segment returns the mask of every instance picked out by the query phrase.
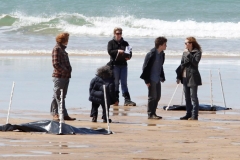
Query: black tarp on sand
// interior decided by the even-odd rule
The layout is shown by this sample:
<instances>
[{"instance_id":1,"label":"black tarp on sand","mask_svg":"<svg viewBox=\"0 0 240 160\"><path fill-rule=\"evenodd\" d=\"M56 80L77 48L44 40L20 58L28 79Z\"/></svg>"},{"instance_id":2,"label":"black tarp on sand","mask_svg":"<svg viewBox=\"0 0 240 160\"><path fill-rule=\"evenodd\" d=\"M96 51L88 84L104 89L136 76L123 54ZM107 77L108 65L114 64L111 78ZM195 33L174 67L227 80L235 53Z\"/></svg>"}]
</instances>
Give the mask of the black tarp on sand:
<instances>
[{"instance_id":1,"label":"black tarp on sand","mask_svg":"<svg viewBox=\"0 0 240 160\"><path fill-rule=\"evenodd\" d=\"M18 130L24 132L45 132L51 134L59 134L59 122L55 121L45 120L41 120L43 121L37 121L23 124L17 125L5 124L7 125L0 126L0 131L11 131ZM66 135L79 134L108 134L108 131L104 129L99 129L93 130L95 129L81 128L77 128L67 124L63 123L62 126L62 134Z\"/></svg>"},{"instance_id":2,"label":"black tarp on sand","mask_svg":"<svg viewBox=\"0 0 240 160\"><path fill-rule=\"evenodd\" d=\"M211 105L203 104L199 104L199 111L215 111L226 110L230 110L233 108L227 108L219 106L213 105L211 108ZM171 105L173 106L169 106L168 110L186 110L186 105ZM163 106L163 109L166 110L167 106Z\"/></svg>"}]
</instances>

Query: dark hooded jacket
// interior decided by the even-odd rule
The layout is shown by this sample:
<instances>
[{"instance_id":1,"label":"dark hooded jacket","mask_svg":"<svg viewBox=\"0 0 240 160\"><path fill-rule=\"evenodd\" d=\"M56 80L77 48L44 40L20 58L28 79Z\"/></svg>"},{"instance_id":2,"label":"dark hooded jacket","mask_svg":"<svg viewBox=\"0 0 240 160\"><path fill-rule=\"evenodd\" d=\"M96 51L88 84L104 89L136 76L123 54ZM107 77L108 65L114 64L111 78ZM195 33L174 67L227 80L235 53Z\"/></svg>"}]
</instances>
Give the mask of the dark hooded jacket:
<instances>
[{"instance_id":1,"label":"dark hooded jacket","mask_svg":"<svg viewBox=\"0 0 240 160\"><path fill-rule=\"evenodd\" d=\"M120 42L116 41L114 38L108 42L108 46L107 47L108 53L110 56L110 62L108 64L109 66L118 65L127 65L126 56L125 54L121 54L118 55L118 52L119 49L124 50L127 48L125 47L130 45L128 43L126 40L125 42L123 38L120 39L122 40L118 41ZM133 57L132 56L132 51L128 57L129 58ZM117 55L119 56L116 60Z\"/></svg>"},{"instance_id":2,"label":"dark hooded jacket","mask_svg":"<svg viewBox=\"0 0 240 160\"><path fill-rule=\"evenodd\" d=\"M141 75L140 78L144 80L146 84L150 83L151 79L150 80L151 73L151 69L153 65L156 55L156 48L152 48L154 49L150 49L152 50L148 53L147 54L144 61L143 68L142 67L143 71ZM162 67L160 75L160 81L165 81L165 75L163 67L163 64ZM163 57L163 63L164 65L165 58L165 54L164 52L162 53Z\"/></svg>"},{"instance_id":3,"label":"dark hooded jacket","mask_svg":"<svg viewBox=\"0 0 240 160\"><path fill-rule=\"evenodd\" d=\"M91 80L90 84L89 93L90 93L89 100L90 101L94 103L101 104L101 105L105 104L104 97L104 93L103 86L105 83L106 89L107 104L110 105L114 104L117 100L116 99L115 91L115 87L113 78L108 78L104 79L97 75L96 76L96 77Z\"/></svg>"},{"instance_id":4,"label":"dark hooded jacket","mask_svg":"<svg viewBox=\"0 0 240 160\"><path fill-rule=\"evenodd\" d=\"M199 63L201 59L202 53L202 52L197 49L193 49L191 52L187 51L183 52L183 53L180 66L176 69L177 77L177 79L181 80L182 84L183 83L182 79L183 79L182 75L183 75L184 68L186 68L186 72L187 86L190 87L195 86L202 85L202 82L200 74L198 68Z\"/></svg>"}]
</instances>

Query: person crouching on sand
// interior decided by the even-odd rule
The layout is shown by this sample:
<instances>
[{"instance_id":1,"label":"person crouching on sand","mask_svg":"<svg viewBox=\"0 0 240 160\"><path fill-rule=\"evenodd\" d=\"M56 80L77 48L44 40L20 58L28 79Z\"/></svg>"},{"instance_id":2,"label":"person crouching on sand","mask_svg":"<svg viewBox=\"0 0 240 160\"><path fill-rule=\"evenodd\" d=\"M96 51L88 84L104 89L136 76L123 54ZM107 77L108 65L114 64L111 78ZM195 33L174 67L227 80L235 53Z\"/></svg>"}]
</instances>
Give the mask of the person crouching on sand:
<instances>
[{"instance_id":1,"label":"person crouching on sand","mask_svg":"<svg viewBox=\"0 0 240 160\"><path fill-rule=\"evenodd\" d=\"M144 63L143 66L143 71L140 77L141 78L145 81L146 85L148 88L148 111L147 109L148 115L148 119L162 119L162 117L161 116L157 116L156 111L157 106L161 96L161 82L163 83L165 80L165 76L163 66L165 59L165 55L164 50L166 50L167 44L167 39L164 37L159 37L155 39L155 46L145 57Z\"/></svg>"},{"instance_id":2,"label":"person crouching on sand","mask_svg":"<svg viewBox=\"0 0 240 160\"><path fill-rule=\"evenodd\" d=\"M109 111L110 105L115 104L116 101L117 103L117 99L115 93L115 86L111 68L110 67L106 65L97 69L97 73L95 77L91 80L90 84L89 93L90 94L89 99L92 103L92 107L90 117L92 117L92 122L97 122L98 113L98 109L101 104L102 108L102 118L104 123L107 123L107 120L105 107L104 94L103 86L105 83L106 88L107 108L108 115L109 115ZM110 124L112 121L110 118L109 120Z\"/></svg>"},{"instance_id":3,"label":"person crouching on sand","mask_svg":"<svg viewBox=\"0 0 240 160\"><path fill-rule=\"evenodd\" d=\"M63 89L63 96L62 105L64 120L76 120L76 118L71 118L68 114L65 104L65 100L67 93L69 82L69 80L71 77L72 68L69 59L68 54L65 50L67 46L69 38L69 34L67 33L60 33L56 38L57 43L52 52L52 64L54 69L52 74L54 85L53 92L53 98L50 111L53 116L53 120L55 120L59 121L59 116L58 109L60 106L60 99L61 91L59 90Z\"/></svg>"},{"instance_id":4,"label":"person crouching on sand","mask_svg":"<svg viewBox=\"0 0 240 160\"><path fill-rule=\"evenodd\" d=\"M180 118L180 120L198 120L199 103L197 94L198 86L202 84L201 77L198 69L199 63L201 59L202 53L201 47L198 43L194 37L187 37L185 41L185 49L186 49L183 53L180 66L176 69L177 75L177 83L178 85L181 81L183 84L183 88L185 95L186 107L186 111L187 111L186 115Z\"/></svg>"}]
</instances>

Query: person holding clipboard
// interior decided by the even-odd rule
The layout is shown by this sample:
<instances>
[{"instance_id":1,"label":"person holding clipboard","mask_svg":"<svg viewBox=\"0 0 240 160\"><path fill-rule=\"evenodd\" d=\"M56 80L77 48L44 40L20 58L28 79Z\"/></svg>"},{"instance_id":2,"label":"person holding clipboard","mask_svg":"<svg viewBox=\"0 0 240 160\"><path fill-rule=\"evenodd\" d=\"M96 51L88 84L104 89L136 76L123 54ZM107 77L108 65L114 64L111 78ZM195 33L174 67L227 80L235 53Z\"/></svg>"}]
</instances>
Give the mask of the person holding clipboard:
<instances>
[{"instance_id":1,"label":"person holding clipboard","mask_svg":"<svg viewBox=\"0 0 240 160\"><path fill-rule=\"evenodd\" d=\"M107 47L108 53L110 56L110 61L108 64L113 70L114 79L115 87L115 91L117 99L117 101L114 106L118 106L119 100L119 85L121 82L121 86L122 94L125 99L124 105L127 106L136 106L136 103L131 101L130 95L128 90L127 81L128 69L127 65L127 61L131 59L132 55L132 50L131 46L129 46L128 42L123 40L122 35L122 28L116 27L113 31L114 36L113 39L108 42L108 46Z\"/></svg>"}]
</instances>

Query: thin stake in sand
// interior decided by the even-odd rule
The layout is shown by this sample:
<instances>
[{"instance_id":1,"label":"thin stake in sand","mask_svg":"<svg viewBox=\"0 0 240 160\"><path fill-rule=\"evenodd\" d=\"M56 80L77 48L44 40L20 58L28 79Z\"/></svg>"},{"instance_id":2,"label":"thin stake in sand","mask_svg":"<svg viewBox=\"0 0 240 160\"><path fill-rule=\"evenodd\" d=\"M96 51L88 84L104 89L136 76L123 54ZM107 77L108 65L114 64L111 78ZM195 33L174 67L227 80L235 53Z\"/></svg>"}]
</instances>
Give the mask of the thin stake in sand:
<instances>
[{"instance_id":1,"label":"thin stake in sand","mask_svg":"<svg viewBox=\"0 0 240 160\"><path fill-rule=\"evenodd\" d=\"M13 80L13 84L11 93L9 105L7 118L6 123L7 125L9 122L9 117L11 108L12 100L14 89L15 84Z\"/></svg>"},{"instance_id":2,"label":"thin stake in sand","mask_svg":"<svg viewBox=\"0 0 240 160\"><path fill-rule=\"evenodd\" d=\"M169 108L173 98L178 88L179 84L177 84L177 86L173 94L167 107L166 110L168 110L168 108Z\"/></svg>"},{"instance_id":3,"label":"thin stake in sand","mask_svg":"<svg viewBox=\"0 0 240 160\"><path fill-rule=\"evenodd\" d=\"M213 107L213 100L212 87L212 73L210 69L210 97L211 107Z\"/></svg>"},{"instance_id":4,"label":"thin stake in sand","mask_svg":"<svg viewBox=\"0 0 240 160\"><path fill-rule=\"evenodd\" d=\"M63 89L59 90L61 91L60 100L60 108L59 106L60 115L59 120L60 118L59 125L59 134L62 134L62 124L66 122L64 122L63 113L63 106L62 108L63 100Z\"/></svg>"},{"instance_id":5,"label":"thin stake in sand","mask_svg":"<svg viewBox=\"0 0 240 160\"><path fill-rule=\"evenodd\" d=\"M224 93L222 82L221 76L220 69L218 69L219 73L220 84L221 86L222 96L224 101L225 109L227 107L226 104Z\"/></svg>"},{"instance_id":6,"label":"thin stake in sand","mask_svg":"<svg viewBox=\"0 0 240 160\"><path fill-rule=\"evenodd\" d=\"M105 106L107 121L108 131L108 135L109 134L113 133L110 131L109 120L107 106L107 102L106 91L106 87L107 86L103 85L104 93Z\"/></svg>"},{"instance_id":7,"label":"thin stake in sand","mask_svg":"<svg viewBox=\"0 0 240 160\"><path fill-rule=\"evenodd\" d=\"M183 104L183 96L184 92L183 85L182 86L182 94L181 103L181 107Z\"/></svg>"}]
</instances>

